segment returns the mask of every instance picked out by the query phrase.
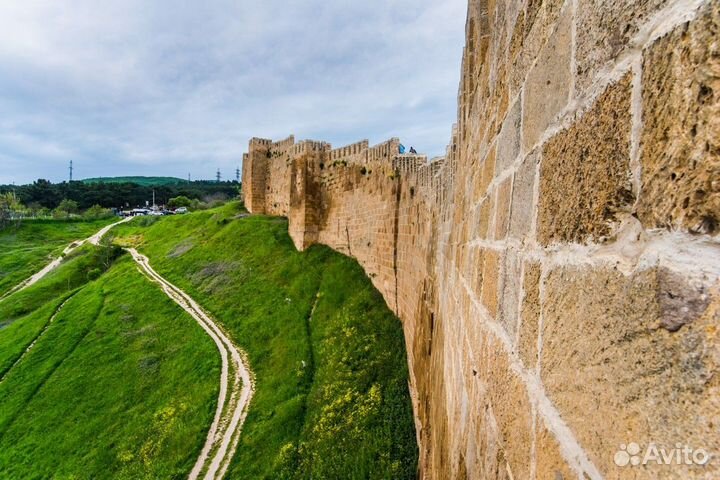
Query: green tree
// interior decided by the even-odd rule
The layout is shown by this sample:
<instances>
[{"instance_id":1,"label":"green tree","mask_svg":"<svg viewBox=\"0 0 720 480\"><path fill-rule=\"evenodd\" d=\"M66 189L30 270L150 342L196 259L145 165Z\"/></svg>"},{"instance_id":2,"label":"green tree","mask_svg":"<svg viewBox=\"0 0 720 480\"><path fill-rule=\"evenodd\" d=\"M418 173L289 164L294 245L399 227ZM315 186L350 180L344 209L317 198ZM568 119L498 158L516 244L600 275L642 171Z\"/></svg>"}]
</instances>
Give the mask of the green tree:
<instances>
[{"instance_id":1,"label":"green tree","mask_svg":"<svg viewBox=\"0 0 720 480\"><path fill-rule=\"evenodd\" d=\"M111 216L112 212L108 209L103 208L99 205L95 204L84 212L83 216L87 219L92 220L103 218L107 218Z\"/></svg>"},{"instance_id":2,"label":"green tree","mask_svg":"<svg viewBox=\"0 0 720 480\"><path fill-rule=\"evenodd\" d=\"M62 200L58 206L54 211L54 216L60 218L68 218L72 215L78 213L79 208L77 201L66 199Z\"/></svg>"},{"instance_id":3,"label":"green tree","mask_svg":"<svg viewBox=\"0 0 720 480\"><path fill-rule=\"evenodd\" d=\"M3 228L14 220L19 221L20 215L23 211L24 207L18 200L13 192L8 192L6 193L0 194L0 228Z\"/></svg>"},{"instance_id":4,"label":"green tree","mask_svg":"<svg viewBox=\"0 0 720 480\"><path fill-rule=\"evenodd\" d=\"M173 208L186 207L190 208L192 204L192 200L186 196L182 195L172 198L168 202L168 207Z\"/></svg>"}]
</instances>

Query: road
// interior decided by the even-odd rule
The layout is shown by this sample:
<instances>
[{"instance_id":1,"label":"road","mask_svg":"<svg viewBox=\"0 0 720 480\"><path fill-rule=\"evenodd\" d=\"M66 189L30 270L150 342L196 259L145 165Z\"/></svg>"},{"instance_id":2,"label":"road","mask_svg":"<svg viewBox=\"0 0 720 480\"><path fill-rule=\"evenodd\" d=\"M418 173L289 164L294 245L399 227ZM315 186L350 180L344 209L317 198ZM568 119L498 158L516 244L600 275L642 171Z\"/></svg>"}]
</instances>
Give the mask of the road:
<instances>
[{"instance_id":1,"label":"road","mask_svg":"<svg viewBox=\"0 0 720 480\"><path fill-rule=\"evenodd\" d=\"M165 294L191 315L214 341L220 353L222 362L220 389L215 417L208 433L205 444L188 478L194 480L201 478L212 480L223 478L236 450L240 434L254 390L254 380L244 353L236 346L217 324L190 296L158 274L149 264L149 259L130 247L127 250L146 276L161 287Z\"/></svg>"},{"instance_id":2,"label":"road","mask_svg":"<svg viewBox=\"0 0 720 480\"><path fill-rule=\"evenodd\" d=\"M220 353L222 362L219 397L215 415L202 450L188 478L194 480L201 478L208 480L222 479L226 473L237 447L240 434L254 390L254 377L248 366L245 354L235 345L216 322L186 293L162 277L150 266L149 259L130 247L127 250L138 265L141 272L153 282L159 285L166 295L193 317L215 343ZM0 298L1 300L36 283L60 265L65 257L86 243L98 245L104 235L114 227L131 219L131 217L106 226L90 237L80 241L75 241L65 248L61 256L55 259L38 272L15 287ZM34 340L20 359L34 346Z\"/></svg>"},{"instance_id":3,"label":"road","mask_svg":"<svg viewBox=\"0 0 720 480\"><path fill-rule=\"evenodd\" d=\"M73 242L65 248L60 256L53 260L42 269L29 278L25 280L0 297L0 301L13 294L31 286L39 281L59 266L65 257L86 243L94 245L98 245L103 236L111 229L117 225L128 221L133 217L129 217L122 220L106 226L93 235L83 240Z\"/></svg>"}]
</instances>

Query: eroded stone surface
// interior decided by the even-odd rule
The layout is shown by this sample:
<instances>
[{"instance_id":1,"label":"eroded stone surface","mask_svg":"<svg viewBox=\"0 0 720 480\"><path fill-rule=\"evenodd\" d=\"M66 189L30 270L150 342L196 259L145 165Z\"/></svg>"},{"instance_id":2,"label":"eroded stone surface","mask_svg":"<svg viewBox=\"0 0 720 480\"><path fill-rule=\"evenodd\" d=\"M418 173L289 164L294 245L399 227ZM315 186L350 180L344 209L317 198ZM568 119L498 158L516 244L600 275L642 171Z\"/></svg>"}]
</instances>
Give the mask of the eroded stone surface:
<instances>
[{"instance_id":1,"label":"eroded stone surface","mask_svg":"<svg viewBox=\"0 0 720 480\"><path fill-rule=\"evenodd\" d=\"M627 48L630 41L638 32L639 27L654 13L661 7L668 3L668 0L579 0L577 13L578 17L576 57L577 67L577 77L576 84L577 94L582 95L587 91L598 73L615 59Z\"/></svg>"},{"instance_id":2,"label":"eroded stone surface","mask_svg":"<svg viewBox=\"0 0 720 480\"><path fill-rule=\"evenodd\" d=\"M521 14L516 24L511 42L510 51L512 62L510 69L510 94L513 98L519 90L538 54L552 32L564 1L560 0L528 0L526 13Z\"/></svg>"},{"instance_id":3,"label":"eroded stone surface","mask_svg":"<svg viewBox=\"0 0 720 480\"><path fill-rule=\"evenodd\" d=\"M720 231L720 61L720 44L717 39L720 34L720 2L710 2L699 14L695 22L677 27L672 33L661 39L644 53L643 74L643 112L644 126L641 143L642 183L638 212L643 224L649 227L680 228L694 232L716 234Z\"/></svg>"},{"instance_id":4,"label":"eroded stone surface","mask_svg":"<svg viewBox=\"0 0 720 480\"><path fill-rule=\"evenodd\" d=\"M518 307L520 292L521 282L517 280L521 279L521 268L522 264L517 251L513 249L508 249L503 258L503 265L501 275L500 306L498 318L508 334L510 339L514 340L517 332L518 316Z\"/></svg>"},{"instance_id":5,"label":"eroded stone surface","mask_svg":"<svg viewBox=\"0 0 720 480\"><path fill-rule=\"evenodd\" d=\"M538 239L545 245L556 242L580 242L588 240L597 240L611 232L611 224L616 221L617 212L630 209L633 199L630 171L630 132L631 128L630 99L631 92L630 75L626 74L618 83L610 86L597 100L593 107L568 129L557 134L545 144L542 154L538 214Z\"/></svg>"},{"instance_id":6,"label":"eroded stone surface","mask_svg":"<svg viewBox=\"0 0 720 480\"><path fill-rule=\"evenodd\" d=\"M495 240L501 240L505 238L507 234L509 225L512 182L512 178L506 178L500 185L497 190L495 222Z\"/></svg>"},{"instance_id":7,"label":"eroded stone surface","mask_svg":"<svg viewBox=\"0 0 720 480\"><path fill-rule=\"evenodd\" d=\"M499 254L493 250L486 250L484 257L484 265L482 279L482 302L489 313L493 317L497 316L498 302Z\"/></svg>"},{"instance_id":8,"label":"eroded stone surface","mask_svg":"<svg viewBox=\"0 0 720 480\"><path fill-rule=\"evenodd\" d=\"M520 149L520 103L518 99L508 113L497 139L497 156L496 173L500 173L510 166L516 158Z\"/></svg>"},{"instance_id":9,"label":"eroded stone surface","mask_svg":"<svg viewBox=\"0 0 720 480\"><path fill-rule=\"evenodd\" d=\"M578 478L576 473L572 470L560 452L558 443L552 433L548 431L543 420L538 419L535 432L536 470L535 479L562 480L569 480Z\"/></svg>"},{"instance_id":10,"label":"eroded stone surface","mask_svg":"<svg viewBox=\"0 0 720 480\"><path fill-rule=\"evenodd\" d=\"M524 267L523 288L524 295L522 302L519 338L518 347L520 357L526 367L531 369L536 367L537 360L538 327L540 311L540 293L539 289L540 285L541 268L538 263L531 262L527 262Z\"/></svg>"},{"instance_id":11,"label":"eroded stone surface","mask_svg":"<svg viewBox=\"0 0 720 480\"><path fill-rule=\"evenodd\" d=\"M632 441L646 445L651 442L673 446L677 441L716 451L720 446L720 438L713 429L720 412L716 373L720 360L720 352L717 335L718 298L693 320L674 333L662 328L664 308L657 296L666 281L662 270L654 269L639 272L627 277L612 269L584 269L569 267L551 271L545 284L546 302L543 306L541 376L549 396L588 453L592 462L611 478L620 473L612 458L620 444ZM646 470L637 478L656 478L663 468ZM593 412L592 417L603 421L588 421L588 412Z\"/></svg>"},{"instance_id":12,"label":"eroded stone surface","mask_svg":"<svg viewBox=\"0 0 720 480\"><path fill-rule=\"evenodd\" d=\"M570 90L571 79L570 68L571 42L571 15L561 14L561 18L556 29L540 53L534 66L527 77L523 99L523 143L525 151L530 151L546 129L567 104Z\"/></svg>"},{"instance_id":13,"label":"eroded stone surface","mask_svg":"<svg viewBox=\"0 0 720 480\"><path fill-rule=\"evenodd\" d=\"M524 159L514 177L509 233L511 237L523 240L531 233L531 225L535 209L534 194L534 189L538 155L537 151L535 151Z\"/></svg>"}]
</instances>

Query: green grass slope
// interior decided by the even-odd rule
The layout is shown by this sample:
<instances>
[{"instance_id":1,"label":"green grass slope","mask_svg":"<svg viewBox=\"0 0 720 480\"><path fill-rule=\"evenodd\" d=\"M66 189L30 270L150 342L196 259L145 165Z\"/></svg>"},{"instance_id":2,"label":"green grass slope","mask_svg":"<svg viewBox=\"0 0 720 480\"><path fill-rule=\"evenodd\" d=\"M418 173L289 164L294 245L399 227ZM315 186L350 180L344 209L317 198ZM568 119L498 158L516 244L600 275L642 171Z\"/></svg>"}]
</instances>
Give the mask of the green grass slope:
<instances>
[{"instance_id":1,"label":"green grass slope","mask_svg":"<svg viewBox=\"0 0 720 480\"><path fill-rule=\"evenodd\" d=\"M107 177L87 178L82 180L83 183L132 183L144 186L154 186L173 185L187 183L187 181L176 177L166 177L158 176L154 177L142 176L125 176L121 177Z\"/></svg>"},{"instance_id":2,"label":"green grass slope","mask_svg":"<svg viewBox=\"0 0 720 480\"><path fill-rule=\"evenodd\" d=\"M196 323L141 274L127 254L117 258L108 270L92 281L107 265L108 254L97 247L85 246L39 283L0 302L0 476L5 479L184 478L191 468L202 446L215 409L219 375L219 358L213 343Z\"/></svg>"},{"instance_id":3,"label":"green grass slope","mask_svg":"<svg viewBox=\"0 0 720 480\"><path fill-rule=\"evenodd\" d=\"M25 220L18 227L10 226L0 230L0 296L41 269L54 258L58 256L69 243L89 237L104 226L117 220L116 217L93 221L32 220Z\"/></svg>"},{"instance_id":4,"label":"green grass slope","mask_svg":"<svg viewBox=\"0 0 720 480\"><path fill-rule=\"evenodd\" d=\"M295 250L287 233L286 220L257 216L237 218L238 204L230 204L218 209L178 217L142 218L120 227L117 232L122 242L139 247L159 273L189 293L224 325L237 344L246 350L257 379L257 388L228 478L236 479L321 478L356 479L373 478L403 479L416 477L417 451L407 380L407 366L401 325L355 261L318 245L301 254Z\"/></svg>"}]
</instances>

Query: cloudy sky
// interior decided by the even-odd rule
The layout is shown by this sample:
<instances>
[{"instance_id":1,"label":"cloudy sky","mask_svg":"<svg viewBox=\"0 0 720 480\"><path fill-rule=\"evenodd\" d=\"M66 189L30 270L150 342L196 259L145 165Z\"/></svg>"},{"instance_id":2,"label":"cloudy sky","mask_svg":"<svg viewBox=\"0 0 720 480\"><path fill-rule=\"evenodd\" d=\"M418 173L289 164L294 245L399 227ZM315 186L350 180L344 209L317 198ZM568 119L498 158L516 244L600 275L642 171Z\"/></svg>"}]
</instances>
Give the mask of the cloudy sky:
<instances>
[{"instance_id":1,"label":"cloudy sky","mask_svg":"<svg viewBox=\"0 0 720 480\"><path fill-rule=\"evenodd\" d=\"M398 135L404 143L430 155L442 154L456 116L456 100L464 31L466 0L372 0L358 1L226 0L0 0L0 184L47 178L54 182L66 179L69 160L75 160L75 179L98 176L147 175L211 178L220 167L224 178L233 177L251 136L280 139L294 132L296 138L326 140L338 147L367 137L373 144Z\"/></svg>"}]
</instances>

